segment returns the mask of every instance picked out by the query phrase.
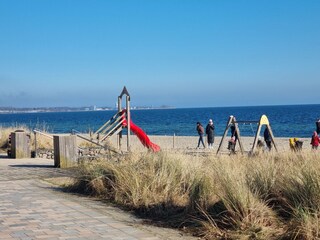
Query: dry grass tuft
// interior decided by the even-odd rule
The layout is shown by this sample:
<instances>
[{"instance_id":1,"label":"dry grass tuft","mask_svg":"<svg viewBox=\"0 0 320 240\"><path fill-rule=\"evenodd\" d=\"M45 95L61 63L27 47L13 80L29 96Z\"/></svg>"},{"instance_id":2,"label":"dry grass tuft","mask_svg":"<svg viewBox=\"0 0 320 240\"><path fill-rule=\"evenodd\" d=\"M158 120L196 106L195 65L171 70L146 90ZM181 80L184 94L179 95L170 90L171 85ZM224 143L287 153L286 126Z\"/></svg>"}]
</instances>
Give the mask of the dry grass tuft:
<instances>
[{"instance_id":1,"label":"dry grass tuft","mask_svg":"<svg viewBox=\"0 0 320 240\"><path fill-rule=\"evenodd\" d=\"M196 234L208 239L319 239L320 180L320 155L312 152L273 154L262 154L253 157L241 156L205 156L163 152L158 154L146 153L133 153L120 159L111 159L107 161L99 161L86 164L80 167L77 182L73 187L84 192L103 197L153 219L165 219L165 223L171 225L174 218L177 227L186 226L194 230Z\"/></svg>"},{"instance_id":2,"label":"dry grass tuft","mask_svg":"<svg viewBox=\"0 0 320 240\"><path fill-rule=\"evenodd\" d=\"M30 131L27 127L23 125L18 125L20 126L10 127L1 127L0 125L0 149L4 149L7 148L8 144L9 135L13 132L17 130L23 130L28 133L30 133Z\"/></svg>"},{"instance_id":3,"label":"dry grass tuft","mask_svg":"<svg viewBox=\"0 0 320 240\"><path fill-rule=\"evenodd\" d=\"M21 126L7 127L0 127L0 149L5 149L8 147L8 143L9 135L17 130L22 130L29 134L31 139L31 146L32 150L35 144L35 137L32 131L28 127L24 125L19 125ZM53 141L52 139L42 135L38 134L37 135L37 148L40 149L53 149ZM43 130L43 134L44 133L51 135L44 130Z\"/></svg>"}]
</instances>

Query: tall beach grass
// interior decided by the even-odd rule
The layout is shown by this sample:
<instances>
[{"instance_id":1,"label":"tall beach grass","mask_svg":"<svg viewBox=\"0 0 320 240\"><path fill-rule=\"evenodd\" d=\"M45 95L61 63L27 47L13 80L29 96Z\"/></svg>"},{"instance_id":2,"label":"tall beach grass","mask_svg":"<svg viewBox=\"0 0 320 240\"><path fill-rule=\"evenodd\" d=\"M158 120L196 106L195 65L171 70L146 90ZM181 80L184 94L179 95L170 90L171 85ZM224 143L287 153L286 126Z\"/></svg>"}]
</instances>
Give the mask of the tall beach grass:
<instances>
[{"instance_id":1,"label":"tall beach grass","mask_svg":"<svg viewBox=\"0 0 320 240\"><path fill-rule=\"evenodd\" d=\"M35 147L35 137L32 130L25 125L14 125L10 127L4 127L0 126L0 150L5 150L8 146L9 135L13 132L17 131L18 130L22 130L26 132L30 137L31 148ZM43 135L37 134L37 148L42 149L53 149L53 140ZM41 131L48 134L47 130L46 129L44 125Z\"/></svg>"},{"instance_id":2,"label":"tall beach grass","mask_svg":"<svg viewBox=\"0 0 320 240\"><path fill-rule=\"evenodd\" d=\"M132 210L138 214L169 226L186 229L198 236L209 239L320 239L320 152L316 151L289 152L279 153L261 153L250 157L241 154L228 156L211 154L169 152L155 153L146 152L110 157L110 159L96 160L89 162L84 162L79 166L76 181L68 189L100 197L126 208ZM30 130L23 126L8 128L0 128L0 147L5 147L10 133L18 129L22 129L31 134L31 140L34 145L34 136ZM43 137L38 137L38 147L52 148L52 140Z\"/></svg>"},{"instance_id":3,"label":"tall beach grass","mask_svg":"<svg viewBox=\"0 0 320 240\"><path fill-rule=\"evenodd\" d=\"M316 152L269 154L262 154L252 157L248 157L244 155L230 156L221 156L211 155L205 156L163 152L158 154L146 153L133 153L120 159L111 159L107 161L99 161L83 164L79 169L78 179L71 189L102 197L153 219L161 219L172 226L181 227L186 227L196 234L208 239L319 239L320 177L320 155Z\"/></svg>"}]
</instances>

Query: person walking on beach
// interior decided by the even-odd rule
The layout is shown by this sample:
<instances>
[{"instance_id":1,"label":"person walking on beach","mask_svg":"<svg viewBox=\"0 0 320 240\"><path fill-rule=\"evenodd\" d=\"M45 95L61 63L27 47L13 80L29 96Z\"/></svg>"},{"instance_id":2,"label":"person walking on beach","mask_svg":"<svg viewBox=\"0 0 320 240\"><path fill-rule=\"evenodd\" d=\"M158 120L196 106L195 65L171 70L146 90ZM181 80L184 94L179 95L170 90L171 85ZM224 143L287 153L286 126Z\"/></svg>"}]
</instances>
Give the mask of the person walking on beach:
<instances>
[{"instance_id":1,"label":"person walking on beach","mask_svg":"<svg viewBox=\"0 0 320 240\"><path fill-rule=\"evenodd\" d=\"M271 142L271 138L270 133L267 127L266 127L264 131L264 139L266 143L268 150L270 151L272 147Z\"/></svg>"},{"instance_id":2,"label":"person walking on beach","mask_svg":"<svg viewBox=\"0 0 320 240\"><path fill-rule=\"evenodd\" d=\"M209 122L206 127L206 131L208 144L208 148L212 148L213 147L214 139L214 131L215 127L211 118L210 120L209 118Z\"/></svg>"},{"instance_id":3,"label":"person walking on beach","mask_svg":"<svg viewBox=\"0 0 320 240\"><path fill-rule=\"evenodd\" d=\"M320 118L317 122L316 120L316 131L319 137L320 135Z\"/></svg>"},{"instance_id":4,"label":"person walking on beach","mask_svg":"<svg viewBox=\"0 0 320 240\"><path fill-rule=\"evenodd\" d=\"M315 130L312 136L310 145L311 144L312 145L312 149L315 149L315 151L318 147L320 143L320 137L319 137L317 132Z\"/></svg>"},{"instance_id":5,"label":"person walking on beach","mask_svg":"<svg viewBox=\"0 0 320 240\"><path fill-rule=\"evenodd\" d=\"M200 122L197 122L197 126L196 129L199 135L198 145L197 148L201 147L200 146L200 144L201 142L204 148L205 148L204 142L203 139L204 133L204 129Z\"/></svg>"}]
</instances>

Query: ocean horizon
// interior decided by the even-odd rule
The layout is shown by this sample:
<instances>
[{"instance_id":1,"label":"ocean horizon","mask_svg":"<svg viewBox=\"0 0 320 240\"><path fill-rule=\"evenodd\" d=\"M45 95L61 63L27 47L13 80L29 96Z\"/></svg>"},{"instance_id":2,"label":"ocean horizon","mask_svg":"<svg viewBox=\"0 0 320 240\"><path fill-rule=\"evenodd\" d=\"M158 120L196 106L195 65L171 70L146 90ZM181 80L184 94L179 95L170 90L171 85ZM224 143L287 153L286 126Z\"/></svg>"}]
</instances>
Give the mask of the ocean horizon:
<instances>
[{"instance_id":1,"label":"ocean horizon","mask_svg":"<svg viewBox=\"0 0 320 240\"><path fill-rule=\"evenodd\" d=\"M263 113L268 116L275 137L310 137L315 129L315 123L320 117L320 104L304 104L302 105L276 105L254 106L222 107L175 108L153 109L135 109L131 110L132 121L150 135L163 135L196 136L196 122L200 122L205 126L209 119L213 119L215 126L215 134L221 136L223 133L230 115L234 116L240 121L258 121ZM54 133L70 133L75 130L85 133L96 130L113 116L117 112L114 110L106 110L102 111L78 111L56 112L39 112L17 113L4 113L0 114L0 127L18 127L22 125L31 129L38 128ZM257 124L253 123L251 124L239 124L239 128L242 136L253 136L257 128Z\"/></svg>"}]
</instances>

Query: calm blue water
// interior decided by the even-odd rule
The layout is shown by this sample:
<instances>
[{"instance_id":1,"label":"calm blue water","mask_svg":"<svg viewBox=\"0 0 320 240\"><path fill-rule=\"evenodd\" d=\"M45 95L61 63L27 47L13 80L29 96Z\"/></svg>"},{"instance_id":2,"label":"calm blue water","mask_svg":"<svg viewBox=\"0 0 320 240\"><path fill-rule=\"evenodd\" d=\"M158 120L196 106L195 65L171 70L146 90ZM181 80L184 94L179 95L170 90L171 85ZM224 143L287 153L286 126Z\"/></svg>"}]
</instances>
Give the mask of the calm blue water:
<instances>
[{"instance_id":1,"label":"calm blue water","mask_svg":"<svg viewBox=\"0 0 320 240\"><path fill-rule=\"evenodd\" d=\"M197 120L205 126L209 118L213 118L216 128L216 135L222 135L228 119L230 115L236 116L237 120L258 120L262 114L266 114L270 121L275 137L310 137L315 129L315 121L320 118L320 105L292 105L288 106L270 106L248 107L232 107L210 108L169 109L155 110L132 110L131 113L133 122L144 130L147 134L154 135L171 135L188 136L197 135L195 129ZM115 111L90 111L86 112L30 113L8 114L0 114L0 126L18 126L22 124L32 128L44 128L53 133L64 133L69 132L73 129L83 132L87 132L90 130L96 130L111 117L115 114ZM254 136L252 129L256 131L257 124L248 124L244 125L240 124L240 131L242 136Z\"/></svg>"}]
</instances>

